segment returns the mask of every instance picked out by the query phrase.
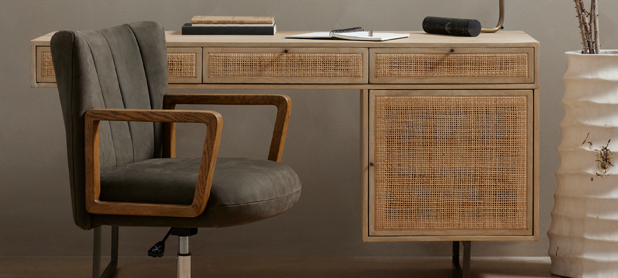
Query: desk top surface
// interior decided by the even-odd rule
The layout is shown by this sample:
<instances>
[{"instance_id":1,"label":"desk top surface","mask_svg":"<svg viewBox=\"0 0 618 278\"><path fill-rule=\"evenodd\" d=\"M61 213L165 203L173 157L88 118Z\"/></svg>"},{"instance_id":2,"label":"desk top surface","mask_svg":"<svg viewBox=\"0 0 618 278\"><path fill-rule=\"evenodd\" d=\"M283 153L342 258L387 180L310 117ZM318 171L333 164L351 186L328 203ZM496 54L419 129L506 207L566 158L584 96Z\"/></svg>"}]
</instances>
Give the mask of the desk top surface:
<instances>
[{"instance_id":1,"label":"desk top surface","mask_svg":"<svg viewBox=\"0 0 618 278\"><path fill-rule=\"evenodd\" d=\"M274 35L181 35L180 31L166 31L167 46L179 46L188 47L192 46L207 47L351 47L361 47L365 48L372 47L396 48L407 47L538 47L540 43L523 31L505 31L501 30L496 33L482 33L477 37L463 37L428 34L422 31L388 31L394 33L410 33L409 38L399 39L381 42L358 41L335 39L286 39L285 36L311 32L309 31L281 31ZM31 45L49 45L49 42L55 31L32 40Z\"/></svg>"}]
</instances>

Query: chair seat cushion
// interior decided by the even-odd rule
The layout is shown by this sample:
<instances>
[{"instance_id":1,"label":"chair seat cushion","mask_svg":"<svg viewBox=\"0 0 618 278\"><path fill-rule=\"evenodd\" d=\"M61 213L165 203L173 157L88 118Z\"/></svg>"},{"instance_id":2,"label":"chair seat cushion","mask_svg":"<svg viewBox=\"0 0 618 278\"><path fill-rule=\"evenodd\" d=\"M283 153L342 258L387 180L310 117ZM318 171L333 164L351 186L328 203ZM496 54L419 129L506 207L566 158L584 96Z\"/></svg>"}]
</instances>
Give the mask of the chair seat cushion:
<instances>
[{"instance_id":1,"label":"chair seat cushion","mask_svg":"<svg viewBox=\"0 0 618 278\"><path fill-rule=\"evenodd\" d=\"M210 196L205 212L196 218L177 218L177 227L218 227L244 224L275 216L289 209L299 198L301 187L298 177L292 169L283 164L266 160L256 160L240 158L219 158L216 164ZM151 159L121 166L101 173L101 191L100 200L106 201L179 204L192 204L201 159L164 158L166 159ZM170 226L170 224L160 225L162 217L142 217L130 216L120 217L116 220L100 215L93 215L93 221L101 224L125 226Z\"/></svg>"}]
</instances>

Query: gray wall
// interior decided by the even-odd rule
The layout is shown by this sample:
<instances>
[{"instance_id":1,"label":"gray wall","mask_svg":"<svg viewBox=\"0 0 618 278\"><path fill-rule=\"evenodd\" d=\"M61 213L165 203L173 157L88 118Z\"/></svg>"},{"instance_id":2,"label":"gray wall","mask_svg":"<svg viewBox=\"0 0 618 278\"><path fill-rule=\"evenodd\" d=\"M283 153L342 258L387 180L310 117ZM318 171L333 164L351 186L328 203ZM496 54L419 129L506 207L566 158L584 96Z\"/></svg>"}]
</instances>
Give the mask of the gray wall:
<instances>
[{"instance_id":1,"label":"gray wall","mask_svg":"<svg viewBox=\"0 0 618 278\"><path fill-rule=\"evenodd\" d=\"M24 1L0 0L0 120L0 256L17 255L87 255L91 250L92 233L77 228L72 222L63 124L56 89L30 89L29 40L55 30L99 28L131 21L156 20L168 30L177 30L194 15L252 15L275 16L279 30L319 31L360 25L371 30L420 30L423 17L433 15L479 19L484 25L493 27L497 21L498 1L478 0L405 1L401 0L333 0L210 1L132 0L95 1L90 0ZM224 229L202 230L191 243L194 255L301 256L441 256L449 254L450 243L363 243L361 237L361 210L359 168L359 96L357 91L299 91L284 91L293 98L294 107L283 160L298 172L304 187L301 199L292 210L277 218L248 225ZM562 137L558 125L564 113L560 100L564 90L562 76L566 69L565 51L579 49L580 41L573 1L555 0L517 0L506 2L506 30L524 30L541 42L541 92L540 241L534 242L474 243L474 256L545 256L548 243L547 236L556 182L554 174L560 164L556 149ZM235 115L231 109L218 109L226 120L221 155L266 157L273 109L247 109L244 115ZM146 250L164 235L166 229L156 228L121 228L121 255L145 255ZM618 23L611 17L618 9L618 1L602 1L601 6L601 33L604 48L616 48ZM179 131L180 156L195 156L204 132L182 125ZM172 240L168 248L175 248Z\"/></svg>"}]
</instances>

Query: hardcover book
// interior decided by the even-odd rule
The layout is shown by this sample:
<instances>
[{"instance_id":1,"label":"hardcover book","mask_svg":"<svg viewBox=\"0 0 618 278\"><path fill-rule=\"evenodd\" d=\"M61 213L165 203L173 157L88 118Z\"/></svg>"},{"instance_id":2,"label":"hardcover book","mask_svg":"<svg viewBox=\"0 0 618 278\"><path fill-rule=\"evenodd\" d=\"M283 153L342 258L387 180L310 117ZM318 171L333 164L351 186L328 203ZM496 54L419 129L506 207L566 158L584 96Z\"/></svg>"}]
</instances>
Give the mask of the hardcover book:
<instances>
[{"instance_id":1,"label":"hardcover book","mask_svg":"<svg viewBox=\"0 0 618 278\"><path fill-rule=\"evenodd\" d=\"M241 16L194 16L191 20L191 24L274 24L274 17L263 17Z\"/></svg>"},{"instance_id":2,"label":"hardcover book","mask_svg":"<svg viewBox=\"0 0 618 278\"><path fill-rule=\"evenodd\" d=\"M182 35L274 35L276 32L276 24L206 24L195 24L187 23L182 26Z\"/></svg>"}]
</instances>

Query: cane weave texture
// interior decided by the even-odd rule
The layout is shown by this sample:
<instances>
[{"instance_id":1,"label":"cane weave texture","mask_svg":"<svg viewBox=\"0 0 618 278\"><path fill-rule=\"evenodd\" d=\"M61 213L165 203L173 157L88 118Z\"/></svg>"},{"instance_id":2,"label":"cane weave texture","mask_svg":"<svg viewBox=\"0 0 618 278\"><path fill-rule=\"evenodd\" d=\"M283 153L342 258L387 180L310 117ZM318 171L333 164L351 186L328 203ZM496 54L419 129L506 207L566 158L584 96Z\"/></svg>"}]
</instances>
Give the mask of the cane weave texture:
<instances>
[{"instance_id":1,"label":"cane weave texture","mask_svg":"<svg viewBox=\"0 0 618 278\"><path fill-rule=\"evenodd\" d=\"M377 96L375 102L375 230L470 229L526 229L527 166L526 159L527 147L527 96Z\"/></svg>"},{"instance_id":2,"label":"cane weave texture","mask_svg":"<svg viewBox=\"0 0 618 278\"><path fill-rule=\"evenodd\" d=\"M197 61L197 57L195 53L167 53L168 61L168 76L172 78L197 77L196 66ZM42 51L41 54L41 77L55 77L52 59L50 51Z\"/></svg>"},{"instance_id":3,"label":"cane weave texture","mask_svg":"<svg viewBox=\"0 0 618 278\"><path fill-rule=\"evenodd\" d=\"M55 77L55 73L53 65L51 51L42 51L41 54L41 77Z\"/></svg>"},{"instance_id":4,"label":"cane weave texture","mask_svg":"<svg viewBox=\"0 0 618 278\"><path fill-rule=\"evenodd\" d=\"M330 54L318 53L208 53L208 72L210 77L362 77L363 73L363 57L361 53Z\"/></svg>"},{"instance_id":5,"label":"cane weave texture","mask_svg":"<svg viewBox=\"0 0 618 278\"><path fill-rule=\"evenodd\" d=\"M376 68L376 77L422 77L426 78L435 77L527 77L529 68L528 61L528 54L522 53L469 54L411 54L407 53L401 54L392 53L380 54L375 54Z\"/></svg>"},{"instance_id":6,"label":"cane weave texture","mask_svg":"<svg viewBox=\"0 0 618 278\"><path fill-rule=\"evenodd\" d=\"M196 66L197 61L197 57L196 53L167 53L168 63L168 77L172 78L176 78L197 77Z\"/></svg>"}]
</instances>

